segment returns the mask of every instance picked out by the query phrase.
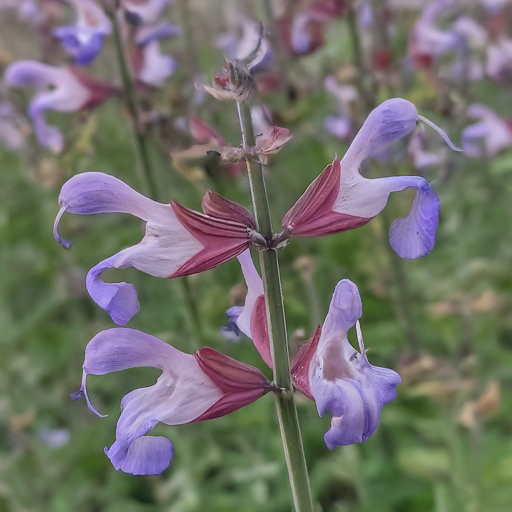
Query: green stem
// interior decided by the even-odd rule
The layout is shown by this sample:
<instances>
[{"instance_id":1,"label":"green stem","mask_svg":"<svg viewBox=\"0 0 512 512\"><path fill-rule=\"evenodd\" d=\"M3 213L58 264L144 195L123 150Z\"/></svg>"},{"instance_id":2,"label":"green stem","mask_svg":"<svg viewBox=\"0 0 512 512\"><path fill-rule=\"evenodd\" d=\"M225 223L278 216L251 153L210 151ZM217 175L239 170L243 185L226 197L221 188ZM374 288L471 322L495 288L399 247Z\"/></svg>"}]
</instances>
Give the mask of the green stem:
<instances>
[{"instance_id":1,"label":"green stem","mask_svg":"<svg viewBox=\"0 0 512 512\"><path fill-rule=\"evenodd\" d=\"M276 395L276 404L281 434L296 512L312 512L313 509L306 463L296 408L294 398L290 372L288 340L287 336L278 258L276 250L260 251L260 262L265 296L269 338L272 353L275 385L283 391ZM269 208L265 184L262 172L261 163L248 158L247 167L255 215L261 233L269 242L273 235ZM237 102L244 148L254 147L255 140L249 105Z\"/></svg>"},{"instance_id":2,"label":"green stem","mask_svg":"<svg viewBox=\"0 0 512 512\"><path fill-rule=\"evenodd\" d=\"M152 170L147 141L140 119L138 100L133 81L126 57L118 20L115 10L106 9L112 24L117 58L122 79L126 105L131 115L133 131L142 171L142 179L149 195L154 199L158 199L158 195L159 187L157 187Z\"/></svg>"},{"instance_id":3,"label":"green stem","mask_svg":"<svg viewBox=\"0 0 512 512\"><path fill-rule=\"evenodd\" d=\"M353 53L354 63L358 71L358 87L368 112L375 108L375 94L370 93L368 90L368 82L372 80L371 87L373 89L373 93L376 93L375 84L369 75L365 66L362 48L359 31L357 24L356 16L353 4L353 0L350 0L347 5L347 17Z\"/></svg>"}]
</instances>

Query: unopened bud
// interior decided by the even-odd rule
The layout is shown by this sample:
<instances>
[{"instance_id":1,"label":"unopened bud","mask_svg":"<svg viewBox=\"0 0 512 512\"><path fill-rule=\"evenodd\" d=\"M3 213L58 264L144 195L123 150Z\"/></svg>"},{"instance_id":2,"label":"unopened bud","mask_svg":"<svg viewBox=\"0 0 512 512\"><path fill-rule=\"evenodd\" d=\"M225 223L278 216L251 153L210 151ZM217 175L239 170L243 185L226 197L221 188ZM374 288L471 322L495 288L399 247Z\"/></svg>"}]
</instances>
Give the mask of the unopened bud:
<instances>
[{"instance_id":1,"label":"unopened bud","mask_svg":"<svg viewBox=\"0 0 512 512\"><path fill-rule=\"evenodd\" d=\"M248 68L241 61L228 61L226 65L214 78L213 85L209 86L204 84L196 83L196 88L204 90L220 101L244 101L251 96L255 89L255 82Z\"/></svg>"}]
</instances>

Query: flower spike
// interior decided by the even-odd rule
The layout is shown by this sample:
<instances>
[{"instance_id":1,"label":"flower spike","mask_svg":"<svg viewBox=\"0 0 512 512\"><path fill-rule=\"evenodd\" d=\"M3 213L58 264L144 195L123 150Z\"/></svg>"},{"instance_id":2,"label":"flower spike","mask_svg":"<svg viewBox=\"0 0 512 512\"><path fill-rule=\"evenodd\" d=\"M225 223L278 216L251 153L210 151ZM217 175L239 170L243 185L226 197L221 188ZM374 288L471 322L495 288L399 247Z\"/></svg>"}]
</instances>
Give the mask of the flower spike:
<instances>
[{"instance_id":1,"label":"flower spike","mask_svg":"<svg viewBox=\"0 0 512 512\"><path fill-rule=\"evenodd\" d=\"M193 355L183 353L157 338L133 329L116 328L100 332L90 341L85 351L84 372L81 389L71 397L77 399L86 395L85 380L87 375L101 375L136 367L153 367L163 371L154 386L133 390L121 400L122 412L116 428L116 440L105 452L115 468L136 475L159 474L167 468L173 456L174 445L166 438L145 435L160 422L169 425L177 425L210 419L225 415L251 403L272 389L272 385L259 370L223 355L208 347L201 349ZM92 407L88 401L90 409L98 414Z\"/></svg>"},{"instance_id":2,"label":"flower spike","mask_svg":"<svg viewBox=\"0 0 512 512\"><path fill-rule=\"evenodd\" d=\"M371 112L341 161L336 158L309 187L298 201L287 213L282 222L283 232L277 239L282 240L294 237L320 236L342 232L364 225L384 209L390 193L413 187L417 192L410 213L407 217L395 220L390 229L390 244L401 258L414 259L427 255L434 247L440 204L436 195L424 178L416 176L402 176L373 179L364 178L359 171L361 164L376 148L398 140L412 132L418 122L427 120L418 114L413 104L401 98L394 98L383 103ZM451 147L458 151L441 129L429 121L428 125L438 131Z\"/></svg>"}]
</instances>

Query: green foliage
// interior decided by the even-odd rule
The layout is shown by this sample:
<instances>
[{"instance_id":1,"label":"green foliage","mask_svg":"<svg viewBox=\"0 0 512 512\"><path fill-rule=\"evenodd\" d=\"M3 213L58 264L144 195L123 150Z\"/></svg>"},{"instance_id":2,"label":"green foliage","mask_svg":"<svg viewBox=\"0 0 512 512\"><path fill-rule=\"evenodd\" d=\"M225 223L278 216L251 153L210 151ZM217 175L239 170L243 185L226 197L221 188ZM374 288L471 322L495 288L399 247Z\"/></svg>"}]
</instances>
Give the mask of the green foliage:
<instances>
[{"instance_id":1,"label":"green foliage","mask_svg":"<svg viewBox=\"0 0 512 512\"><path fill-rule=\"evenodd\" d=\"M427 179L435 183L443 205L436 249L425 259L401 262L407 280L418 347L412 346L401 324L384 220L380 217L360 229L326 238L297 240L280 252L289 333L302 330L308 338L316 321L309 316L316 306L324 317L336 282L348 277L358 284L363 298L362 328L372 364L396 368L404 378L396 401L384 407L379 428L367 443L328 451L322 439L330 418L319 418L314 403L299 395L297 401L313 494L320 512L508 512L512 498L512 416L512 341L511 292L512 154L508 151L491 160L474 160L451 154L448 169L428 171ZM88 269L107 256L141 239L141 224L123 215L84 217L65 215L60 230L75 243L67 252L51 238L59 186L75 173L92 170L113 174L140 190L143 186L136 171L137 157L125 113L119 103L111 102L71 130L68 151L58 159L38 151L34 160L0 151L0 468L0 512L286 512L291 510L290 491L273 400L270 395L229 416L208 422L174 427L159 425L155 430L175 443L175 456L169 469L157 477L136 477L115 471L101 449L114 441L120 400L129 390L153 384L159 373L152 369L135 369L90 380L90 399L107 418L94 417L83 402L72 402L68 395L79 387L85 346L97 332L114 326L107 314L90 301L83 282ZM156 335L187 353L205 344L270 373L248 339L232 345L219 336L229 302L229 290L243 280L237 261L232 261L189 280L204 339L197 339L182 282L155 279L132 270L107 272L106 277L135 283L142 308L128 326ZM313 76L307 90L282 115L295 137L272 161L266 179L275 224L337 152L341 157L347 147L323 134L323 116L333 111L332 101L318 86L325 70L348 61L342 50L348 45L346 34L336 39L336 30L330 30L327 47L296 66ZM201 197L196 187L179 174L163 149L170 141L161 133L150 146L167 194L189 207L199 208ZM240 143L235 107L207 100L200 113L234 145ZM245 177L206 179L206 185L249 207L250 197ZM491 379L499 381L502 403L468 419L462 412L481 397ZM421 113L430 117L435 92L420 75L405 96L416 101ZM483 86L473 92L481 101L510 114L510 93ZM302 256L311 257L315 268L313 291L295 263ZM404 194L390 201L389 212L394 218L407 212L412 198ZM155 102L170 109L180 75ZM201 65L206 72L212 64L212 49L207 43L201 50ZM59 434L67 441L53 448L47 436ZM439 118L438 123L452 133L455 119ZM412 172L407 163L386 171L393 174ZM71 122L55 115L55 122L68 126Z\"/></svg>"}]
</instances>

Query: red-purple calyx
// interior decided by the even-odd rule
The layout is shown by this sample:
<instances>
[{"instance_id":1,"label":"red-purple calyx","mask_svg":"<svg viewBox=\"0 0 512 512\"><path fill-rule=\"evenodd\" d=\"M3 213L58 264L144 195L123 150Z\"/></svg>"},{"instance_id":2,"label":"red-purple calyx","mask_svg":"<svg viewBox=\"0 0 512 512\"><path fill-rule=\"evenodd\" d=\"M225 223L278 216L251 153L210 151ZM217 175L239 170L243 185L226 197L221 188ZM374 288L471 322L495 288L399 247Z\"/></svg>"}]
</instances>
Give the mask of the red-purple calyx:
<instances>
[{"instance_id":1,"label":"red-purple calyx","mask_svg":"<svg viewBox=\"0 0 512 512\"><path fill-rule=\"evenodd\" d=\"M195 352L194 356L200 367L213 382L225 395L209 409L194 421L200 421L216 418L230 413L242 407L251 403L273 389L273 385L268 380L260 371L251 366L231 358L209 347L205 347Z\"/></svg>"},{"instance_id":2,"label":"red-purple calyx","mask_svg":"<svg viewBox=\"0 0 512 512\"><path fill-rule=\"evenodd\" d=\"M341 170L340 161L336 159L328 166L324 170L307 189L292 208L287 212L282 222L283 232L287 238L298 237L310 237L321 236L338 233L359 227L369 222L372 218L363 218L333 211L333 207L340 192L340 176Z\"/></svg>"}]
</instances>

